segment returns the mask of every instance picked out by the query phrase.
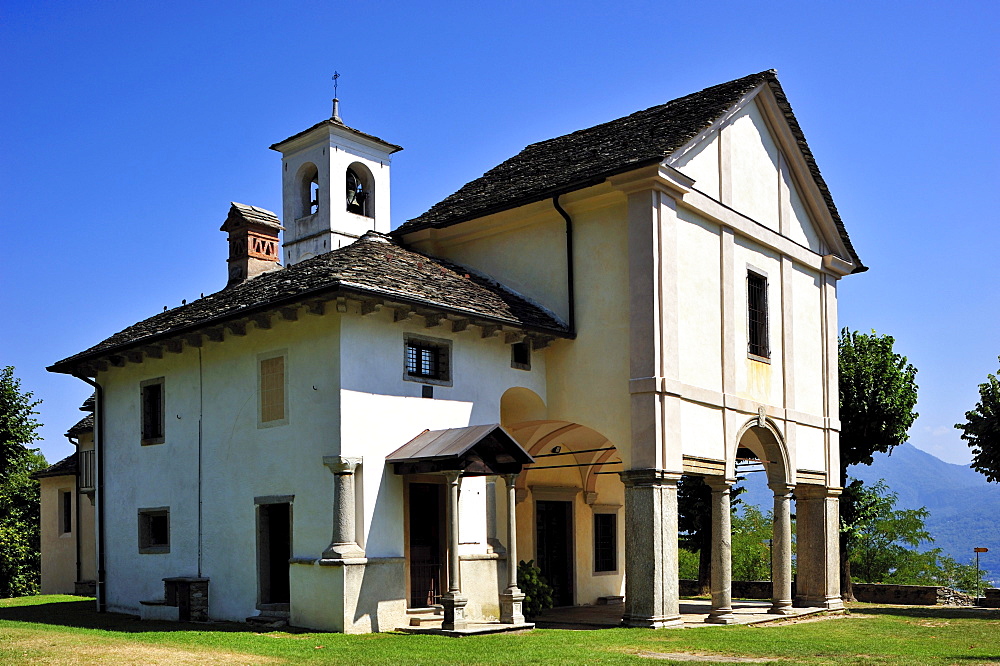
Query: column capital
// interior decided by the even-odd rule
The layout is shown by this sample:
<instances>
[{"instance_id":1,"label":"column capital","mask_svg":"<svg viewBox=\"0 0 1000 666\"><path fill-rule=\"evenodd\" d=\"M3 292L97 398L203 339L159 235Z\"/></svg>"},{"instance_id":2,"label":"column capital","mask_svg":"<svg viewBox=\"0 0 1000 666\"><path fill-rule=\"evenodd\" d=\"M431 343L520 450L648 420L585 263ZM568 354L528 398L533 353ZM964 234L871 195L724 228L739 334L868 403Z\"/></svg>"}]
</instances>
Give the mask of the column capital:
<instances>
[{"instance_id":1,"label":"column capital","mask_svg":"<svg viewBox=\"0 0 1000 666\"><path fill-rule=\"evenodd\" d=\"M797 500L819 500L837 498L842 494L843 489L839 487L829 487L820 485L804 484L798 484L794 490Z\"/></svg>"},{"instance_id":2,"label":"column capital","mask_svg":"<svg viewBox=\"0 0 1000 666\"><path fill-rule=\"evenodd\" d=\"M682 477L682 473L650 468L648 469L638 469L626 470L619 472L620 477L623 483L627 487L658 486L676 486Z\"/></svg>"},{"instance_id":3,"label":"column capital","mask_svg":"<svg viewBox=\"0 0 1000 666\"><path fill-rule=\"evenodd\" d=\"M709 486L713 492L721 492L730 490L737 481L737 479L720 476L702 476L704 483Z\"/></svg>"},{"instance_id":4,"label":"column capital","mask_svg":"<svg viewBox=\"0 0 1000 666\"><path fill-rule=\"evenodd\" d=\"M776 483L772 484L768 484L769 489L773 492L775 497L790 496L796 488L792 485L781 483Z\"/></svg>"},{"instance_id":5,"label":"column capital","mask_svg":"<svg viewBox=\"0 0 1000 666\"><path fill-rule=\"evenodd\" d=\"M507 487L509 488L513 488L519 475L518 473L509 473L501 475L504 480Z\"/></svg>"},{"instance_id":6,"label":"column capital","mask_svg":"<svg viewBox=\"0 0 1000 666\"><path fill-rule=\"evenodd\" d=\"M340 475L345 474L352 475L356 470L356 468L362 464L362 457L325 456L323 458L323 464L328 467L333 474Z\"/></svg>"}]
</instances>

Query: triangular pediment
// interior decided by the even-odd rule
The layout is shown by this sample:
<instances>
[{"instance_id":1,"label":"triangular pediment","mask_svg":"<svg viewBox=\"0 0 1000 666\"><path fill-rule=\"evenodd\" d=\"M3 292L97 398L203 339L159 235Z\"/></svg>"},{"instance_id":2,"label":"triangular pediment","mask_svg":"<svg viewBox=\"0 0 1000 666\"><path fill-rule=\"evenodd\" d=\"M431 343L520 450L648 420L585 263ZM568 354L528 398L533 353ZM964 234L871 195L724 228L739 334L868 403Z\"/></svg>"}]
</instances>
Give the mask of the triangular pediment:
<instances>
[{"instance_id":1,"label":"triangular pediment","mask_svg":"<svg viewBox=\"0 0 1000 666\"><path fill-rule=\"evenodd\" d=\"M776 79L772 78L749 92L697 136L669 156L664 163L695 180L693 187L753 220L820 254L834 254L861 268L825 183L821 176L796 119Z\"/></svg>"}]
</instances>

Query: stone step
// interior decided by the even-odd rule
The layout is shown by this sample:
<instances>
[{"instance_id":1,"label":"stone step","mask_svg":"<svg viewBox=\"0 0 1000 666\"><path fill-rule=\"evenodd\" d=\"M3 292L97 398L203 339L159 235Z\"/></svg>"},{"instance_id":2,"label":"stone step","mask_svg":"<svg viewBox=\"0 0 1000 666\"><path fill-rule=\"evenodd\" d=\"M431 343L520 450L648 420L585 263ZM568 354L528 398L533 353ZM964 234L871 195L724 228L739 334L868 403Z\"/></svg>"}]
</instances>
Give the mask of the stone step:
<instances>
[{"instance_id":1,"label":"stone step","mask_svg":"<svg viewBox=\"0 0 1000 666\"><path fill-rule=\"evenodd\" d=\"M287 615L274 613L272 614L262 614L246 618L246 623L254 628L271 630L287 627L289 623Z\"/></svg>"}]
</instances>

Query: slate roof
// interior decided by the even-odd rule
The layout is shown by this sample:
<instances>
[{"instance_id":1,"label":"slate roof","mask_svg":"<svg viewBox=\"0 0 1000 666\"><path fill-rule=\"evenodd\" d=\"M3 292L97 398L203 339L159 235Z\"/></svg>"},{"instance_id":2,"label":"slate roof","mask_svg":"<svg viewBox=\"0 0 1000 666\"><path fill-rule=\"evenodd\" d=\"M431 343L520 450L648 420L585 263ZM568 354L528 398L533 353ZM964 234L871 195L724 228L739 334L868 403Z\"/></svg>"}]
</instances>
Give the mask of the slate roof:
<instances>
[{"instance_id":1,"label":"slate roof","mask_svg":"<svg viewBox=\"0 0 1000 666\"><path fill-rule=\"evenodd\" d=\"M153 316L121 331L85 351L58 362L47 369L56 372L71 373L83 362L244 317L333 293L366 295L400 303L553 335L569 336L568 326L553 314L492 280L465 267L401 247L387 235L369 232L354 243L282 269L262 274L245 282Z\"/></svg>"},{"instance_id":2,"label":"slate roof","mask_svg":"<svg viewBox=\"0 0 1000 666\"><path fill-rule=\"evenodd\" d=\"M265 209L235 202L231 202L231 208L228 214L227 219L219 229L224 231L228 229L231 222L249 224L256 224L279 230L284 229L275 213Z\"/></svg>"},{"instance_id":3,"label":"slate roof","mask_svg":"<svg viewBox=\"0 0 1000 666\"><path fill-rule=\"evenodd\" d=\"M764 83L770 85L851 256L846 258L856 265L855 273L867 270L860 262L826 185L774 71L769 70L717 85L609 122L527 146L521 152L465 185L418 217L404 223L393 232L397 236L428 227L444 227L598 184L610 176L661 162L710 126L745 95Z\"/></svg>"},{"instance_id":4,"label":"slate roof","mask_svg":"<svg viewBox=\"0 0 1000 666\"><path fill-rule=\"evenodd\" d=\"M76 452L42 470L32 473L30 477L36 479L59 476L75 475L78 469L77 458Z\"/></svg>"},{"instance_id":5,"label":"slate roof","mask_svg":"<svg viewBox=\"0 0 1000 666\"><path fill-rule=\"evenodd\" d=\"M79 409L81 411L95 412L96 406L96 393L92 393L83 403Z\"/></svg>"},{"instance_id":6,"label":"slate roof","mask_svg":"<svg viewBox=\"0 0 1000 666\"><path fill-rule=\"evenodd\" d=\"M68 430L65 434L66 437L76 437L84 433L93 432L94 428L94 414L89 414L78 422Z\"/></svg>"},{"instance_id":7,"label":"slate roof","mask_svg":"<svg viewBox=\"0 0 1000 666\"><path fill-rule=\"evenodd\" d=\"M348 126L341 121L329 118L270 146L270 149L275 150L280 152L283 145L291 141L307 134L318 128L325 126L334 126L348 131L353 134L378 143L389 149L390 154L403 150L401 146L387 142L380 138Z\"/></svg>"}]
</instances>

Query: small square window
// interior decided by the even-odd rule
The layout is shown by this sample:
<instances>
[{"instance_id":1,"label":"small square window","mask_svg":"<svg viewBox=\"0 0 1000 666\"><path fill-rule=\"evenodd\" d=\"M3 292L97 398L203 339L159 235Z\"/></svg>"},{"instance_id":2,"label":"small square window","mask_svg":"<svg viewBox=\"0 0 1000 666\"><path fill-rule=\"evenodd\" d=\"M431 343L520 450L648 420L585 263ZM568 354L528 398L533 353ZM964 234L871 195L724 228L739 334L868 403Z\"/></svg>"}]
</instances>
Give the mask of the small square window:
<instances>
[{"instance_id":1,"label":"small square window","mask_svg":"<svg viewBox=\"0 0 1000 666\"><path fill-rule=\"evenodd\" d=\"M747 280L748 334L748 355L764 359L770 359L768 324L767 278L748 270Z\"/></svg>"},{"instance_id":2,"label":"small square window","mask_svg":"<svg viewBox=\"0 0 1000 666\"><path fill-rule=\"evenodd\" d=\"M164 377L143 381L140 385L141 413L141 445L159 444L164 442L165 432L165 412Z\"/></svg>"},{"instance_id":3,"label":"small square window","mask_svg":"<svg viewBox=\"0 0 1000 666\"><path fill-rule=\"evenodd\" d=\"M441 340L412 335L408 335L405 340L404 369L404 379L429 384L444 385L451 386L451 343L446 340Z\"/></svg>"},{"instance_id":4,"label":"small square window","mask_svg":"<svg viewBox=\"0 0 1000 666\"><path fill-rule=\"evenodd\" d=\"M139 552L144 554L157 553L168 553L170 549L170 530L169 507L160 507L156 508L138 509L138 538Z\"/></svg>"},{"instance_id":5,"label":"small square window","mask_svg":"<svg viewBox=\"0 0 1000 666\"><path fill-rule=\"evenodd\" d=\"M527 370L531 370L531 346L530 341L526 341L511 344L511 367L516 369Z\"/></svg>"},{"instance_id":6,"label":"small square window","mask_svg":"<svg viewBox=\"0 0 1000 666\"><path fill-rule=\"evenodd\" d=\"M617 570L617 513L599 513L594 515L594 572L612 572Z\"/></svg>"},{"instance_id":7,"label":"small square window","mask_svg":"<svg viewBox=\"0 0 1000 666\"><path fill-rule=\"evenodd\" d=\"M286 395L287 391L286 354L276 355L272 353L258 357L259 391L259 426L268 427L287 424L288 420Z\"/></svg>"}]
</instances>

